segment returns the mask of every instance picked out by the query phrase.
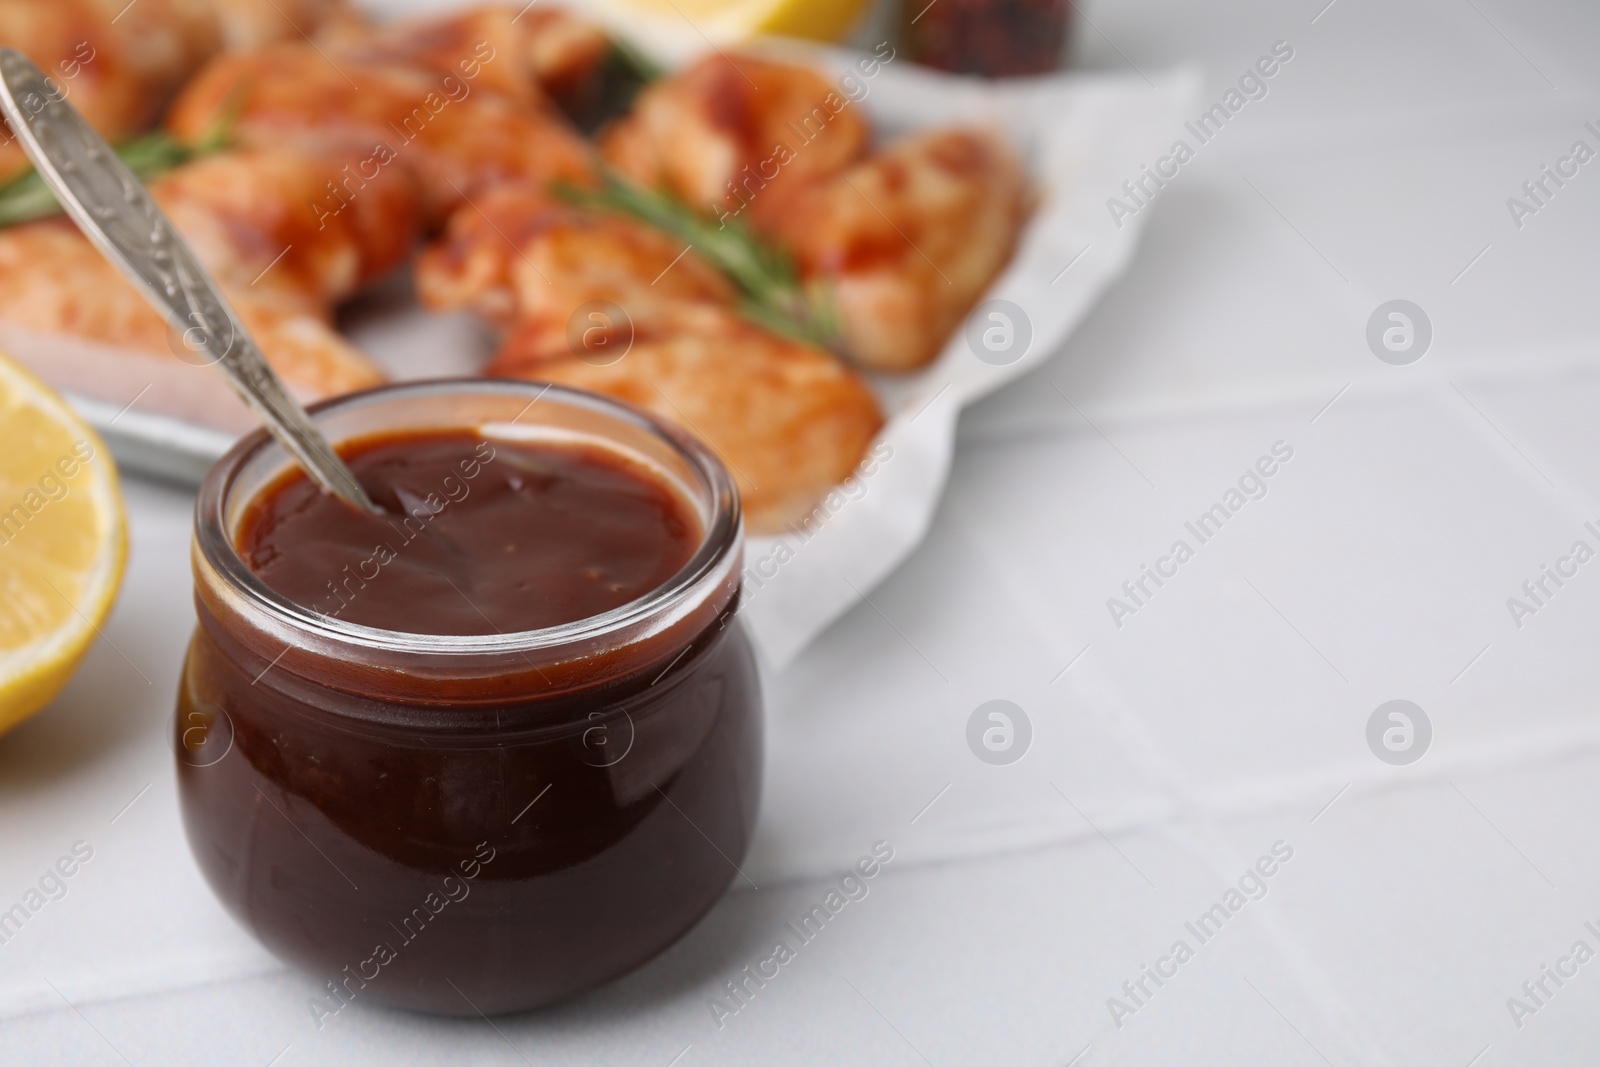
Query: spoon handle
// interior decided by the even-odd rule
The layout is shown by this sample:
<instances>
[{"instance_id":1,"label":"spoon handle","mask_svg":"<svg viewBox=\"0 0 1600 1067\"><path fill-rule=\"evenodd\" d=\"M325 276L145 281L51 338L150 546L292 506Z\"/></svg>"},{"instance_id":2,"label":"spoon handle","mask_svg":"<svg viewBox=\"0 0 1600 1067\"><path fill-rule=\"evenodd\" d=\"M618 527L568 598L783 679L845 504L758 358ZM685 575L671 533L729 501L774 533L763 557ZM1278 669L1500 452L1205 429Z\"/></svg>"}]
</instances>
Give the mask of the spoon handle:
<instances>
[{"instance_id":1,"label":"spoon handle","mask_svg":"<svg viewBox=\"0 0 1600 1067\"><path fill-rule=\"evenodd\" d=\"M323 488L364 511L379 510L266 361L211 278L139 180L99 135L67 101L64 92L19 51L0 47L0 110L42 177L69 216L106 257L145 293L196 356L220 366L234 387L289 452Z\"/></svg>"}]
</instances>

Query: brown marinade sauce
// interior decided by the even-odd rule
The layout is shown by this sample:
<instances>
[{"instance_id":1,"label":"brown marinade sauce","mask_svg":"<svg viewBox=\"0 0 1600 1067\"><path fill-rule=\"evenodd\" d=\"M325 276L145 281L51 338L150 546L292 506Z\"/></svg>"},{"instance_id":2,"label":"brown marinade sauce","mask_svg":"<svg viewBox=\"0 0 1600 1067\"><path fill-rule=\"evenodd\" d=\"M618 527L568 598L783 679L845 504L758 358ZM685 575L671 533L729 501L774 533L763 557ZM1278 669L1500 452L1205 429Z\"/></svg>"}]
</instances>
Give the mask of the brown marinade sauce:
<instances>
[{"instance_id":1,"label":"brown marinade sauce","mask_svg":"<svg viewBox=\"0 0 1600 1067\"><path fill-rule=\"evenodd\" d=\"M354 623L400 632L446 635L475 635L533 630L592 617L641 597L663 584L691 558L702 532L697 519L679 495L623 457L604 448L513 443L457 431L369 438L343 450L345 460L386 516L361 513L321 490L297 468L251 502L237 535L237 548L248 566L272 589L301 606Z\"/></svg>"}]
</instances>

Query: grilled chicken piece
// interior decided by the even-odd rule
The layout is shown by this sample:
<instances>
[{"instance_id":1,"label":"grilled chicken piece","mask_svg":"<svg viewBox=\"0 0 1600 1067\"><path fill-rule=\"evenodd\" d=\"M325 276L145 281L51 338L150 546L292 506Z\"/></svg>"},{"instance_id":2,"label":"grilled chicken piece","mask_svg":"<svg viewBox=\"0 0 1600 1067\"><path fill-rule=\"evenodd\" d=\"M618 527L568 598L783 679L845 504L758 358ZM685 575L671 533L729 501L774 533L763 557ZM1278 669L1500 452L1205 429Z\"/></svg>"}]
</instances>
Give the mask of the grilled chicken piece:
<instances>
[{"instance_id":1,"label":"grilled chicken piece","mask_svg":"<svg viewBox=\"0 0 1600 1067\"><path fill-rule=\"evenodd\" d=\"M383 373L335 331L331 322L332 305L405 260L418 229L417 195L404 174L395 171L374 182L348 210L319 222L311 203L330 174L337 174L347 159L281 150L242 150L215 155L170 172L153 184L151 191L219 283L268 359L298 395L310 400L380 384ZM68 221L57 218L0 230L0 322L40 335L67 335L160 360L172 360L176 354L197 363L145 299Z\"/></svg>"},{"instance_id":2,"label":"grilled chicken piece","mask_svg":"<svg viewBox=\"0 0 1600 1067\"><path fill-rule=\"evenodd\" d=\"M718 218L736 217L762 230L789 213L792 197L809 184L835 176L857 161L865 151L871 131L861 111L821 74L811 69L743 55L727 56L712 54L680 73L657 82L641 93L629 114L611 127L602 139L601 152L614 167L644 186L664 188L695 208Z\"/></svg>"},{"instance_id":3,"label":"grilled chicken piece","mask_svg":"<svg viewBox=\"0 0 1600 1067\"><path fill-rule=\"evenodd\" d=\"M905 138L832 180L812 185L797 196L790 211L775 220L775 236L790 249L805 280L827 282L841 319L846 352L859 363L874 370L909 371L934 360L947 339L1011 257L1029 206L1026 180L1019 159L998 136L979 130L949 129Z\"/></svg>"},{"instance_id":4,"label":"grilled chicken piece","mask_svg":"<svg viewBox=\"0 0 1600 1067\"><path fill-rule=\"evenodd\" d=\"M611 395L641 407L699 436L724 459L739 485L752 531L773 532L808 512L818 499L852 472L883 422L875 398L862 379L827 352L779 339L738 316L733 289L721 275L676 240L632 220L572 208L529 188L506 187L457 212L443 238L423 253L417 267L418 290L425 304L437 308L470 307L511 330L489 373L558 382Z\"/></svg>"},{"instance_id":5,"label":"grilled chicken piece","mask_svg":"<svg viewBox=\"0 0 1600 1067\"><path fill-rule=\"evenodd\" d=\"M678 327L656 324L687 303L732 306L736 294L722 275L674 238L634 221L614 215L581 211L559 202L534 186L502 186L454 214L444 235L420 255L416 272L417 291L424 305L439 311L470 307L503 328L516 324L526 338L536 332L550 341L539 345L540 352L558 356L575 354L567 349L568 321L582 304L605 300L623 309L635 337ZM578 337L593 325L584 318Z\"/></svg>"},{"instance_id":6,"label":"grilled chicken piece","mask_svg":"<svg viewBox=\"0 0 1600 1067\"><path fill-rule=\"evenodd\" d=\"M109 140L120 141L150 125L173 92L211 56L224 49L252 47L316 30L323 20L342 10L342 3L319 0L140 0L132 5L123 0L0 0L0 43L21 50L50 75L76 108ZM5 144L0 146L0 182L28 168L27 159L6 130Z\"/></svg>"},{"instance_id":7,"label":"grilled chicken piece","mask_svg":"<svg viewBox=\"0 0 1600 1067\"><path fill-rule=\"evenodd\" d=\"M387 168L409 170L420 182L429 225L441 224L451 209L493 185L518 178L544 184L557 180L587 181L592 177L592 154L583 139L550 109L521 103L478 88L485 71L503 59L491 44L483 43L457 59L456 74L444 75L422 66L328 57L309 45L284 45L217 58L186 86L168 115L168 128L180 141L193 142L233 109L238 115L231 128L238 143L267 146L286 144L360 154L349 172L333 176L325 197L327 207L359 199L365 184Z\"/></svg>"},{"instance_id":8,"label":"grilled chicken piece","mask_svg":"<svg viewBox=\"0 0 1600 1067\"><path fill-rule=\"evenodd\" d=\"M168 0L212 10L219 24L222 50L244 50L283 40L298 40L342 19L354 16L344 0ZM103 8L132 13L125 0L96 0Z\"/></svg>"},{"instance_id":9,"label":"grilled chicken piece","mask_svg":"<svg viewBox=\"0 0 1600 1067\"><path fill-rule=\"evenodd\" d=\"M410 18L374 26L350 19L332 23L318 38L319 44L336 59L346 57L358 63L401 64L461 78L461 59L475 56L482 44L496 57L483 65L477 88L531 106L549 99L568 110L581 107L595 90L612 45L604 30L562 9L533 6L488 5L441 17Z\"/></svg>"},{"instance_id":10,"label":"grilled chicken piece","mask_svg":"<svg viewBox=\"0 0 1600 1067\"><path fill-rule=\"evenodd\" d=\"M305 298L307 307L326 317L333 307L408 260L420 233L419 191L408 173L394 169L381 171L343 209L334 210L325 190L329 181L343 175L355 156L284 148L239 148L208 156L168 172L153 183L151 191L218 281L291 291Z\"/></svg>"},{"instance_id":11,"label":"grilled chicken piece","mask_svg":"<svg viewBox=\"0 0 1600 1067\"><path fill-rule=\"evenodd\" d=\"M68 221L53 218L0 232L0 322L42 338L64 335L94 342L130 361L159 360L201 365L200 357L185 350L182 340L169 331L162 316ZM278 288L258 289L222 281L221 287L267 358L296 395L307 402L380 384L385 378L379 369L345 340L295 292ZM57 384L93 391L93 382L66 381Z\"/></svg>"},{"instance_id":12,"label":"grilled chicken piece","mask_svg":"<svg viewBox=\"0 0 1600 1067\"><path fill-rule=\"evenodd\" d=\"M676 334L659 330L636 337L612 363L550 350L548 336L538 329L511 334L488 373L558 383L605 394L643 409L696 435L722 459L734 476L742 498L748 527L756 534L776 534L811 511L816 502L853 472L884 422L875 398L864 382L828 352L783 340L743 320L733 310L713 305L683 305Z\"/></svg>"}]
</instances>

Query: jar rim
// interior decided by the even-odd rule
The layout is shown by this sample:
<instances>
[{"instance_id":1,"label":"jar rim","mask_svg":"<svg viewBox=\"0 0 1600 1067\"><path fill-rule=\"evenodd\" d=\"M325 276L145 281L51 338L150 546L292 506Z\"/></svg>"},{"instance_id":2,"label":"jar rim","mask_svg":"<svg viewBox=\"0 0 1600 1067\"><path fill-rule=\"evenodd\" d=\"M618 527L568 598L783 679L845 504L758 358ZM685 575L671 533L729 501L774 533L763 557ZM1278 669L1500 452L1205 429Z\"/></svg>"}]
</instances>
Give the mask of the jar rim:
<instances>
[{"instance_id":1,"label":"jar rim","mask_svg":"<svg viewBox=\"0 0 1600 1067\"><path fill-rule=\"evenodd\" d=\"M742 510L735 482L724 464L698 439L648 413L596 394L564 386L517 379L451 378L393 383L319 402L307 408L313 422L324 423L330 416L397 400L482 393L528 399L518 418L542 401L559 402L625 423L665 443L701 481L705 514L700 544L688 561L672 576L648 593L600 614L542 628L477 635L441 635L397 631L350 622L300 605L268 586L241 557L230 533L228 514L237 481L248 464L273 450L291 467L290 456L263 426L242 437L216 464L204 479L197 500L194 531L196 552L231 589L275 624L317 639L383 652L435 657L479 656L557 649L635 628L689 599L706 580L725 570L729 558L741 550Z\"/></svg>"}]
</instances>

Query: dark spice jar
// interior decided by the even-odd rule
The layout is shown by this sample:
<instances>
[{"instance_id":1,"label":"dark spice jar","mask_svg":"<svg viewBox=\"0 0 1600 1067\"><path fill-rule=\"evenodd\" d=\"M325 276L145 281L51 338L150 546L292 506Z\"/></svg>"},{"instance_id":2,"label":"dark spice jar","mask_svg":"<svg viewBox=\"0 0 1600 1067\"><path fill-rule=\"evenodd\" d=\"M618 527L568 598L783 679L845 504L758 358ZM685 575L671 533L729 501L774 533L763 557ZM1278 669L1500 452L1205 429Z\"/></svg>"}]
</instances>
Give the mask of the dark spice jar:
<instances>
[{"instance_id":1,"label":"dark spice jar","mask_svg":"<svg viewBox=\"0 0 1600 1067\"><path fill-rule=\"evenodd\" d=\"M904 0L904 35L914 61L955 73L999 77L1042 74L1055 71L1062 65L1071 30L1072 6L1069 0L931 0Z\"/></svg>"},{"instance_id":2,"label":"dark spice jar","mask_svg":"<svg viewBox=\"0 0 1600 1067\"><path fill-rule=\"evenodd\" d=\"M375 439L403 452L410 435L468 435L497 457L460 473L485 501L539 467L537 451L583 449L631 472L650 493L669 492L689 524L685 564L645 593L591 616L515 631L485 619L481 632L421 633L438 617L422 593L383 629L329 606L405 576L408 527L395 522L396 544L329 578L330 601L310 607L264 581L240 546L245 527L292 477L286 454L262 432L245 439L209 473L198 500L193 555L198 623L181 679L174 738L181 811L196 862L227 910L273 952L324 983L307 1007L320 1025L352 1002L371 1001L448 1015L523 1011L584 991L635 968L687 932L726 891L751 840L761 784L761 708L757 670L738 613L743 538L737 494L725 469L697 442L626 408L584 393L517 382L477 381L406 384L340 399L318 409L315 421L347 456ZM399 498L420 528L436 504L462 509L453 519L466 532L488 508ZM553 535L556 508L510 534L507 553Z\"/></svg>"}]
</instances>

